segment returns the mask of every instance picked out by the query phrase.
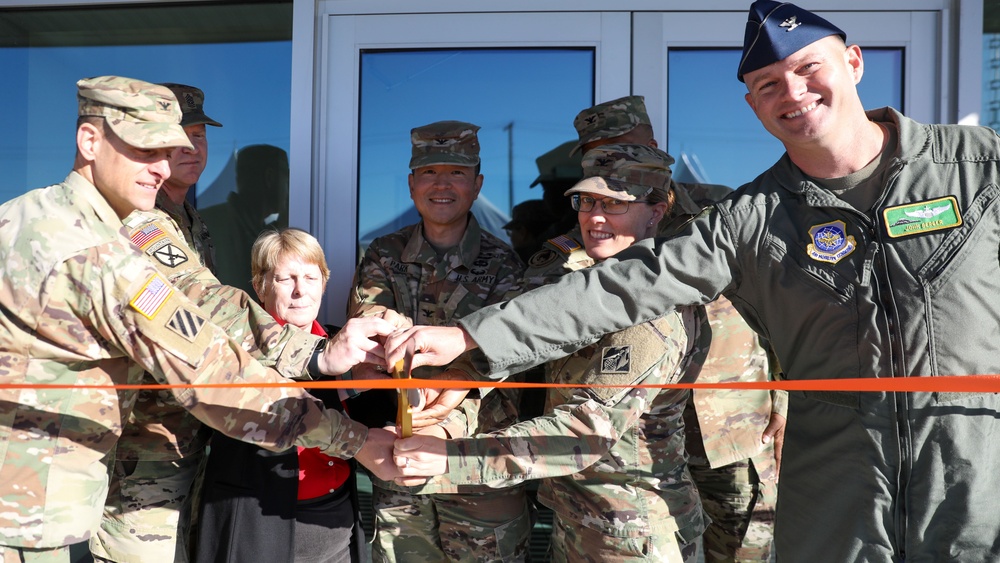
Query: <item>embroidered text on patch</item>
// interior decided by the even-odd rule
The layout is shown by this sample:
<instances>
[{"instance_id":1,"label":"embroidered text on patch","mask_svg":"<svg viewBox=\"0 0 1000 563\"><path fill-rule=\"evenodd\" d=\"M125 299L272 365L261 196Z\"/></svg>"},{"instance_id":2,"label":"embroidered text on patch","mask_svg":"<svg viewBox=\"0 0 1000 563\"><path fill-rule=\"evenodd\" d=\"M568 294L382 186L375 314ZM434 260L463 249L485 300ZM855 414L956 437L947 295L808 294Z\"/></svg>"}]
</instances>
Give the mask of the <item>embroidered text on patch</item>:
<instances>
[{"instance_id":1,"label":"embroidered text on patch","mask_svg":"<svg viewBox=\"0 0 1000 563\"><path fill-rule=\"evenodd\" d=\"M158 274L154 274L144 285L137 295L135 295L130 302L130 306L149 319L153 319L165 301L170 297L173 292L173 288Z\"/></svg>"},{"instance_id":2,"label":"embroidered text on patch","mask_svg":"<svg viewBox=\"0 0 1000 563\"><path fill-rule=\"evenodd\" d=\"M165 233L155 224L149 224L132 233L130 237L133 244L144 250L151 243L165 236Z\"/></svg>"},{"instance_id":3,"label":"embroidered text on patch","mask_svg":"<svg viewBox=\"0 0 1000 563\"><path fill-rule=\"evenodd\" d=\"M175 268L188 260L187 255L178 247L171 243L168 243L156 249L150 254L158 261L168 267Z\"/></svg>"},{"instance_id":4,"label":"embroidered text on patch","mask_svg":"<svg viewBox=\"0 0 1000 563\"><path fill-rule=\"evenodd\" d=\"M823 262L836 263L853 252L856 248L856 240L854 236L846 235L846 223L840 220L814 226L808 232L813 243L807 245L807 252L810 258Z\"/></svg>"},{"instance_id":5,"label":"embroidered text on patch","mask_svg":"<svg viewBox=\"0 0 1000 563\"><path fill-rule=\"evenodd\" d=\"M603 348L601 363L601 369L602 373L629 373L631 360L631 346L611 346Z\"/></svg>"},{"instance_id":6,"label":"embroidered text on patch","mask_svg":"<svg viewBox=\"0 0 1000 563\"><path fill-rule=\"evenodd\" d=\"M952 195L947 197L886 208L883 212L887 234L893 238L903 237L961 226L963 221L957 205L957 201Z\"/></svg>"},{"instance_id":7,"label":"embroidered text on patch","mask_svg":"<svg viewBox=\"0 0 1000 563\"><path fill-rule=\"evenodd\" d=\"M206 320L197 314L182 308L178 308L167 323L167 327L189 341L193 342L206 323Z\"/></svg>"}]
</instances>

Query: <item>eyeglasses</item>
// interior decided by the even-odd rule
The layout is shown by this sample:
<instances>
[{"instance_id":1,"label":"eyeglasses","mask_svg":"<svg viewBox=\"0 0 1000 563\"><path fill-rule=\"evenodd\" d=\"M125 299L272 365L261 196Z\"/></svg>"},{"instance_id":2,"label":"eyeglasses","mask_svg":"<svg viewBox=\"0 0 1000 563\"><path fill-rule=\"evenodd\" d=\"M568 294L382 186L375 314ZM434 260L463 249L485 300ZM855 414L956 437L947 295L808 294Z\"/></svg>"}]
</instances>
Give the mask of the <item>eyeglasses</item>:
<instances>
[{"instance_id":1,"label":"eyeglasses","mask_svg":"<svg viewBox=\"0 0 1000 563\"><path fill-rule=\"evenodd\" d=\"M599 200L590 196L583 195L576 193L571 195L571 205L574 210L580 212L589 212L593 210L597 202L600 202L601 206L605 213L612 215L618 215L627 213L630 203L648 203L648 200L637 200L629 201L612 198L604 198Z\"/></svg>"}]
</instances>

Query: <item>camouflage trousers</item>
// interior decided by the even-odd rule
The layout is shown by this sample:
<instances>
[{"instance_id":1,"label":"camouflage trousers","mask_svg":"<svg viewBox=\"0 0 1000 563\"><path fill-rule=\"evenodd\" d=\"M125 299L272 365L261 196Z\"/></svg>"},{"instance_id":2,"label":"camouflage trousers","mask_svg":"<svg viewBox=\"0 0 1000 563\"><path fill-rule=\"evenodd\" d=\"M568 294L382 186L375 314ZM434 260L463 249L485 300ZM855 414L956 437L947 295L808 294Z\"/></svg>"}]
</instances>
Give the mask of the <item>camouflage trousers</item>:
<instances>
[{"instance_id":1,"label":"camouflage trousers","mask_svg":"<svg viewBox=\"0 0 1000 563\"><path fill-rule=\"evenodd\" d=\"M632 537L612 536L576 523L563 520L557 513L554 519L550 547L552 563L608 563L641 562L672 563L695 563L697 559L697 545L695 541L685 542L673 533L658 535Z\"/></svg>"},{"instance_id":2,"label":"camouflage trousers","mask_svg":"<svg viewBox=\"0 0 1000 563\"><path fill-rule=\"evenodd\" d=\"M48 548L34 549L0 545L0 563L72 563L79 560L79 555L85 554L85 547L82 543L75 546L62 546L54 548ZM77 554L77 550L84 553Z\"/></svg>"},{"instance_id":3,"label":"camouflage trousers","mask_svg":"<svg viewBox=\"0 0 1000 563\"><path fill-rule=\"evenodd\" d=\"M100 529L90 540L90 547L95 560L99 562L133 563L162 562L186 563L189 559L187 541L192 510L191 489L204 454L200 453L173 461L115 461Z\"/></svg>"},{"instance_id":4,"label":"camouflage trousers","mask_svg":"<svg viewBox=\"0 0 1000 563\"><path fill-rule=\"evenodd\" d=\"M772 444L760 453L748 459L714 469L709 466L707 459L690 453L689 468L692 476L698 487L704 511L708 514L712 521L703 536L703 550L706 563L742 562L766 563L770 560L773 544L775 508L777 497L777 476Z\"/></svg>"},{"instance_id":5,"label":"camouflage trousers","mask_svg":"<svg viewBox=\"0 0 1000 563\"><path fill-rule=\"evenodd\" d=\"M388 490L373 484L373 501L375 516L375 530L372 557L375 562L409 563L451 561L476 562L522 562L528 558L528 545L532 524L524 487L520 486L479 493L413 495L405 492Z\"/></svg>"}]
</instances>

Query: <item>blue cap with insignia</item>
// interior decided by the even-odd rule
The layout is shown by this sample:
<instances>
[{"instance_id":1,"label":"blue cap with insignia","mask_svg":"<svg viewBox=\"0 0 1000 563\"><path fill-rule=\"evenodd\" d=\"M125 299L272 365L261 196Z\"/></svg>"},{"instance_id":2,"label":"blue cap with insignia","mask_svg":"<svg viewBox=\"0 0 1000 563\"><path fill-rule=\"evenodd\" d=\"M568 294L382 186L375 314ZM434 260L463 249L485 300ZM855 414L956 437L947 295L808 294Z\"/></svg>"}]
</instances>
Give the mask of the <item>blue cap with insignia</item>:
<instances>
[{"instance_id":1,"label":"blue cap with insignia","mask_svg":"<svg viewBox=\"0 0 1000 563\"><path fill-rule=\"evenodd\" d=\"M809 11L790 3L777 2L772 0L757 0L751 5L746 26L742 57L738 69L737 77L743 83L743 74L762 68L785 58L806 46L827 36L838 35L846 41L846 33L825 19Z\"/></svg>"}]
</instances>

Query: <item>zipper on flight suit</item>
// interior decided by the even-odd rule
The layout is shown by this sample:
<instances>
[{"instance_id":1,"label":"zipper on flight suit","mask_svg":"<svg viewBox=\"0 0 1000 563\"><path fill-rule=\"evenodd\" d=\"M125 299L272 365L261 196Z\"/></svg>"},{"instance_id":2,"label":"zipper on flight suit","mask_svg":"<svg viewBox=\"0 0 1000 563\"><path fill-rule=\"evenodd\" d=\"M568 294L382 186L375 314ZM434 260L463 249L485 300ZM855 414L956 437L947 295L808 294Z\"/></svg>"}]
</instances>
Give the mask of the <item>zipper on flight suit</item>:
<instances>
[{"instance_id":1,"label":"zipper on flight suit","mask_svg":"<svg viewBox=\"0 0 1000 563\"><path fill-rule=\"evenodd\" d=\"M899 561L905 561L907 507L906 502L906 483L910 476L909 463L912 457L912 449L909 437L908 408L908 396L900 393L888 393L887 398L895 418L897 455L898 462L895 501L894 530L896 550ZM889 274L888 254L875 252L873 256L872 270L874 280L873 295L881 307L887 333L886 341L889 347L889 377L903 377L905 373L905 361L901 354L904 349L898 311L893 296L891 280ZM884 227L880 215L876 210L881 209L902 170L904 164L895 158L885 181L886 187L872 208L872 245L885 246Z\"/></svg>"}]
</instances>

